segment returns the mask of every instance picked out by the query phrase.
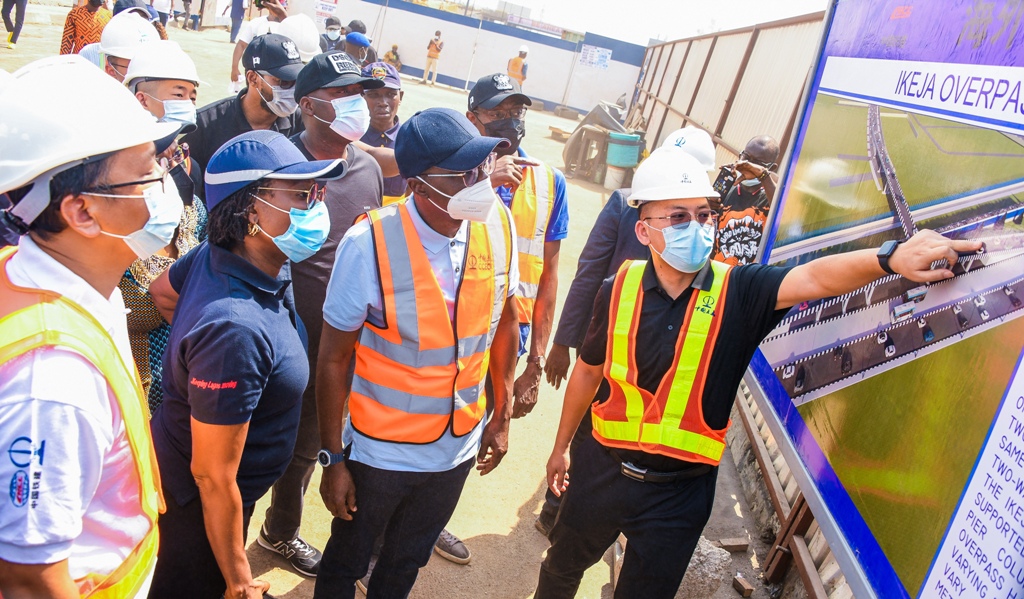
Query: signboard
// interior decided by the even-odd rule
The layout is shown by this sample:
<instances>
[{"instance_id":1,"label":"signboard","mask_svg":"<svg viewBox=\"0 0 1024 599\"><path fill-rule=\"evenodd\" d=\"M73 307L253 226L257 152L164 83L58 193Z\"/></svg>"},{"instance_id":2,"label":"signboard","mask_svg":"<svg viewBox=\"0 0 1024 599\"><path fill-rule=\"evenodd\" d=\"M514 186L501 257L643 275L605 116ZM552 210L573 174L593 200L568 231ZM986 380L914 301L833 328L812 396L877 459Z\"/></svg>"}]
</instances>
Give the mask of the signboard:
<instances>
[{"instance_id":1,"label":"signboard","mask_svg":"<svg viewBox=\"0 0 1024 599\"><path fill-rule=\"evenodd\" d=\"M583 44L580 51L579 63L581 66L593 68L601 70L608 70L610 63L612 54L612 50L591 45Z\"/></svg>"},{"instance_id":2,"label":"signboard","mask_svg":"<svg viewBox=\"0 0 1024 599\"><path fill-rule=\"evenodd\" d=\"M1024 0L841 0L833 4L819 58L801 113L791 154L773 211L762 261L793 266L824 255L875 247L929 228L950 238L984 240L985 250L959 258L953 279L926 286L892 275L845 296L797 305L766 339L751 366L752 375L806 481L805 494L813 495L820 520L858 596L1024 599L1024 155Z\"/></svg>"}]
</instances>

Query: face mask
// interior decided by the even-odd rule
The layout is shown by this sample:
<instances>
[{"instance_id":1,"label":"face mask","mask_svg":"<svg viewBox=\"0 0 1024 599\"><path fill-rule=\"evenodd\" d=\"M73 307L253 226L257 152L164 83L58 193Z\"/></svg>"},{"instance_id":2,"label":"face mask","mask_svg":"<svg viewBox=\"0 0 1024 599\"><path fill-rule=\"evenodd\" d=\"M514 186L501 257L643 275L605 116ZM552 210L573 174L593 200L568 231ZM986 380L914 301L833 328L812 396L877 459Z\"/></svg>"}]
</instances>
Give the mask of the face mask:
<instances>
[{"instance_id":1,"label":"face mask","mask_svg":"<svg viewBox=\"0 0 1024 599\"><path fill-rule=\"evenodd\" d=\"M428 197L426 198L436 207L449 215L454 220L467 220L475 222L484 222L489 219L495 205L497 198L488 178L484 178L473 185L463 189L452 196L438 190L418 176L417 178L438 193L450 199L447 209L440 207Z\"/></svg>"},{"instance_id":2,"label":"face mask","mask_svg":"<svg viewBox=\"0 0 1024 599\"><path fill-rule=\"evenodd\" d=\"M354 95L329 101L310 97L316 101L330 103L335 111L335 119L330 122L315 116L318 120L329 124L332 131L349 141L357 141L366 133L370 124L370 115L368 107L362 95Z\"/></svg>"},{"instance_id":3,"label":"face mask","mask_svg":"<svg viewBox=\"0 0 1024 599\"><path fill-rule=\"evenodd\" d=\"M270 111L277 116L282 118L287 117L294 113L297 107L297 103L294 98L294 88L285 89L275 86L269 84L263 77L258 75L261 79L271 87L272 91L272 100L267 100L257 88L257 92L265 103Z\"/></svg>"},{"instance_id":4,"label":"face mask","mask_svg":"<svg viewBox=\"0 0 1024 599\"><path fill-rule=\"evenodd\" d=\"M312 208L305 210L292 208L287 212L254 195L254 197L276 211L289 213L290 226L283 234L275 237L271 236L257 226L261 232L270 237L277 247L293 262L300 262L314 255L322 246L327 239L330 228L329 212L324 201L316 202Z\"/></svg>"},{"instance_id":5,"label":"face mask","mask_svg":"<svg viewBox=\"0 0 1024 599\"><path fill-rule=\"evenodd\" d=\"M754 190L762 186L762 182L757 179L748 179L740 182L740 185L747 190L750 191Z\"/></svg>"},{"instance_id":6,"label":"face mask","mask_svg":"<svg viewBox=\"0 0 1024 599\"><path fill-rule=\"evenodd\" d=\"M665 240L665 248L663 252L658 252L651 245L650 250L656 253L671 267L678 271L685 273L691 273L699 271L707 261L713 248L716 230L715 225L711 222L701 225L691 221L687 224L668 227L661 229L645 224L650 229L657 230L661 232Z\"/></svg>"},{"instance_id":7,"label":"face mask","mask_svg":"<svg viewBox=\"0 0 1024 599\"><path fill-rule=\"evenodd\" d=\"M101 233L110 237L122 239L136 254L141 259L146 259L170 244L182 216L183 206L178 190L170 173L164 176L163 187L159 184L152 185L144 190L142 195L122 195L89 193L89 195L119 199L128 198L144 198L149 214L149 218L143 228L128 235L120 235L103 231Z\"/></svg>"},{"instance_id":8,"label":"face mask","mask_svg":"<svg viewBox=\"0 0 1024 599\"><path fill-rule=\"evenodd\" d=\"M195 125L197 112L195 104L190 100L163 100L164 116L158 120L161 122L178 122L191 125Z\"/></svg>"},{"instance_id":9,"label":"face mask","mask_svg":"<svg viewBox=\"0 0 1024 599\"><path fill-rule=\"evenodd\" d=\"M502 153L511 154L517 150L522 140L525 136L525 123L522 119L514 118L507 118L501 120L493 121L484 125L486 135L490 137L502 138L506 139L511 143L511 147L503 150L496 150Z\"/></svg>"},{"instance_id":10,"label":"face mask","mask_svg":"<svg viewBox=\"0 0 1024 599\"><path fill-rule=\"evenodd\" d=\"M327 30L326 34L328 38L333 41L340 39L340 30Z\"/></svg>"}]
</instances>

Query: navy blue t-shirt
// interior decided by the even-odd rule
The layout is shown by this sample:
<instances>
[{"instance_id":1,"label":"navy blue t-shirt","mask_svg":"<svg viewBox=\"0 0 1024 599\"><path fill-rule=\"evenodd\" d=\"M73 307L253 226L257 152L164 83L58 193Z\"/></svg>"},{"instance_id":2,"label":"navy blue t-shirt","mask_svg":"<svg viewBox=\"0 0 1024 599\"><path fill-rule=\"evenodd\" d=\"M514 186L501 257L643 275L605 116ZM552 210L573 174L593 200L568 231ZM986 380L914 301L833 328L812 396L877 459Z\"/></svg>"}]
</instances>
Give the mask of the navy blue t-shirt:
<instances>
[{"instance_id":1,"label":"navy blue t-shirt","mask_svg":"<svg viewBox=\"0 0 1024 599\"><path fill-rule=\"evenodd\" d=\"M233 425L250 423L236 479L244 506L254 504L284 472L292 456L299 420L302 394L309 377L308 363L300 332L303 326L283 300L290 282L274 279L246 260L222 248L204 242L170 267L169 280L179 296L164 360L164 401L151 420L151 428L164 490L182 507L199 496L191 470L192 448L191 417L206 424Z\"/></svg>"}]
</instances>

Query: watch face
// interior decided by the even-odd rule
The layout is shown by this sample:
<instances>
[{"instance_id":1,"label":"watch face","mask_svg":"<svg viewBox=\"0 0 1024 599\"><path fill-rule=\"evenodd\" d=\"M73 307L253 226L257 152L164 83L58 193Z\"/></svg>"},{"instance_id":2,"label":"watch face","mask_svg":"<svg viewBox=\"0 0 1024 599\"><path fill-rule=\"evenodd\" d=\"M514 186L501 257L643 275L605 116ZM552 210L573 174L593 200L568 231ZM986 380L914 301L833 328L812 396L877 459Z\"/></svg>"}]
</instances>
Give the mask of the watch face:
<instances>
[{"instance_id":1,"label":"watch face","mask_svg":"<svg viewBox=\"0 0 1024 599\"><path fill-rule=\"evenodd\" d=\"M330 458L329 453L322 449L317 455L317 459L320 464L325 467L330 465Z\"/></svg>"}]
</instances>

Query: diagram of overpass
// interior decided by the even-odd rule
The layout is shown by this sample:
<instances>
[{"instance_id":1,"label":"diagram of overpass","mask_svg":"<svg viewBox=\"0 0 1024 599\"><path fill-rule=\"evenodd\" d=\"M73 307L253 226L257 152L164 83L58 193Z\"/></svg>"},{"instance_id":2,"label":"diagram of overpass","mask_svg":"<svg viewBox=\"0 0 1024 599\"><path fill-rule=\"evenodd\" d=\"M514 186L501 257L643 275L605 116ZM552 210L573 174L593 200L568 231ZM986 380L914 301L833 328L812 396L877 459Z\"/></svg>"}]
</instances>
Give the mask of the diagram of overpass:
<instances>
[{"instance_id":1,"label":"diagram of overpass","mask_svg":"<svg viewBox=\"0 0 1024 599\"><path fill-rule=\"evenodd\" d=\"M951 215L970 214L967 218L946 223L936 230L948 237L978 239L986 244L978 254L964 255L952 267L954 278L932 285L918 284L898 276L888 276L845 296L807 303L795 308L766 339L760 348L792 400L798 406L989 329L1024 314L1024 203L1007 203L1004 199L1024 190L1024 152L1020 159L1020 170L1015 181L964 194L949 200L915 207L915 198L904 191L898 168L887 145L882 123L884 107L862 104L866 111L866 157L874 185L884 196L892 217L800 240L772 251L771 262L799 260L799 256L887 232L896 238L906 238L918 231L917 222Z\"/></svg>"}]
</instances>

